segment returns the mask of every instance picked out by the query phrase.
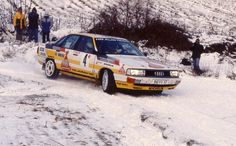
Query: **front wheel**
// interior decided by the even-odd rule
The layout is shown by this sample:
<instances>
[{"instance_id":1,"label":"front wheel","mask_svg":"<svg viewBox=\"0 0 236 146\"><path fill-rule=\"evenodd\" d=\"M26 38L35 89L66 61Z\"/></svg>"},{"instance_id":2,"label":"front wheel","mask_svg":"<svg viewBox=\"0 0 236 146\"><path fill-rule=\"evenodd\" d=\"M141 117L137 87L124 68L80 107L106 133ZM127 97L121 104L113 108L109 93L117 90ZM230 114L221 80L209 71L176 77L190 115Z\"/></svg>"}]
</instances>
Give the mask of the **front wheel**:
<instances>
[{"instance_id":1,"label":"front wheel","mask_svg":"<svg viewBox=\"0 0 236 146\"><path fill-rule=\"evenodd\" d=\"M47 60L45 66L45 73L47 77L47 78L52 79L53 79L57 78L59 74L59 70L57 69L55 64L53 60Z\"/></svg>"},{"instance_id":2,"label":"front wheel","mask_svg":"<svg viewBox=\"0 0 236 146\"><path fill-rule=\"evenodd\" d=\"M115 91L116 87L114 77L112 72L108 70L104 70L104 72L103 72L101 80L102 86L103 91L109 94L113 94Z\"/></svg>"}]
</instances>

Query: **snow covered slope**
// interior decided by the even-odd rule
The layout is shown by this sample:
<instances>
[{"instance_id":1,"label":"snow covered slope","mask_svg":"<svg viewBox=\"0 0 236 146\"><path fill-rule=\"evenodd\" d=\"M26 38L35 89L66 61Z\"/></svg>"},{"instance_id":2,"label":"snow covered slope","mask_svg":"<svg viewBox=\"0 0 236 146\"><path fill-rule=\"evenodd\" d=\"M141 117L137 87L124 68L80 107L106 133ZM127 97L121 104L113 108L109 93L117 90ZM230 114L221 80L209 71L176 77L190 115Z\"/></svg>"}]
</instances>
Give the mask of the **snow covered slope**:
<instances>
[{"instance_id":1,"label":"snow covered slope","mask_svg":"<svg viewBox=\"0 0 236 146\"><path fill-rule=\"evenodd\" d=\"M184 28L194 36L200 36L204 42L208 44L232 39L236 40L236 4L235 0L174 0L157 0L159 1L154 1L153 10L159 14L162 19L167 21L178 25ZM46 11L50 13L56 18L61 18L62 23L62 27L68 28L68 25L79 29L78 27L78 23L84 23L85 20L87 24L88 23L94 20L92 19L101 9L113 4L116 4L118 0L57 0L33 0L32 7L36 6L38 8L41 15ZM9 8L11 0L1 0L2 4ZM27 7L30 7L30 0L26 0ZM20 0L15 0L16 2L20 2Z\"/></svg>"},{"instance_id":2,"label":"snow covered slope","mask_svg":"<svg viewBox=\"0 0 236 146\"><path fill-rule=\"evenodd\" d=\"M89 82L64 76L60 76L57 80L50 80L46 78L40 66L37 62L36 53L36 45L29 43L20 46L5 42L4 44L0 44L0 131L0 146L39 145L47 145L60 146L65 145L76 146L80 145L99 146L107 145L120 146L228 146L232 146L236 144L236 105L235 90L236 82L228 79L221 79L198 77L191 77L182 73L182 82L178 88L172 91L167 91L160 95L131 95L123 93L118 93L114 95L109 95L102 92L101 88Z\"/></svg>"},{"instance_id":3,"label":"snow covered slope","mask_svg":"<svg viewBox=\"0 0 236 146\"><path fill-rule=\"evenodd\" d=\"M175 24L178 24L193 34L199 35L203 40L205 42L210 43L214 43L221 40L225 40L231 36L235 38L236 36L236 4L235 0L161 0L157 0L155 6L156 10L160 13L162 19L166 20Z\"/></svg>"}]
</instances>

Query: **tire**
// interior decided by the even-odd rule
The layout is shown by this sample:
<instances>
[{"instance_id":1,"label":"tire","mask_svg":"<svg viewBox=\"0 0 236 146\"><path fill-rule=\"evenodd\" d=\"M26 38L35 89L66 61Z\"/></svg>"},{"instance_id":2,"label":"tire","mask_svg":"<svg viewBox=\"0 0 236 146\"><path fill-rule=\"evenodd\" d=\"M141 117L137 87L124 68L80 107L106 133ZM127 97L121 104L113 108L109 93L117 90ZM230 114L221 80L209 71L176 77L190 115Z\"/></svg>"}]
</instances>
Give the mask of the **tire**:
<instances>
[{"instance_id":1,"label":"tire","mask_svg":"<svg viewBox=\"0 0 236 146\"><path fill-rule=\"evenodd\" d=\"M114 77L112 72L108 70L104 70L104 71L101 78L101 83L103 91L109 94L113 94L116 90L116 87Z\"/></svg>"},{"instance_id":2,"label":"tire","mask_svg":"<svg viewBox=\"0 0 236 146\"><path fill-rule=\"evenodd\" d=\"M54 61L49 59L49 60L46 61L45 68L45 76L46 74L47 78L52 79L56 79L57 78L59 74L59 70L57 69Z\"/></svg>"}]
</instances>

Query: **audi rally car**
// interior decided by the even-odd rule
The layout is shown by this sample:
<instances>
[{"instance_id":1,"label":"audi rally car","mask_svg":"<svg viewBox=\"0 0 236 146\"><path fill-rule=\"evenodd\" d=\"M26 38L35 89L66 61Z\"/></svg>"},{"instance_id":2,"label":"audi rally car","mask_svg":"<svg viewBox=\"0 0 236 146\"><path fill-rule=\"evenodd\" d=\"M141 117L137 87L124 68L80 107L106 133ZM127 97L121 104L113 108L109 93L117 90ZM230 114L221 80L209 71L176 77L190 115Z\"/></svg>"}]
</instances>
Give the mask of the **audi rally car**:
<instances>
[{"instance_id":1,"label":"audi rally car","mask_svg":"<svg viewBox=\"0 0 236 146\"><path fill-rule=\"evenodd\" d=\"M46 44L45 47L39 47L37 51L39 63L44 67L46 76L51 79L55 79L60 73L92 81L99 81L104 92L113 93L117 88L122 89L137 90L156 91L160 93L164 90L174 89L180 82L179 74L179 70L168 68L158 63L157 61L147 58L142 52L126 39L101 35L80 33L82 34L71 34L64 37L54 43Z\"/></svg>"}]
</instances>

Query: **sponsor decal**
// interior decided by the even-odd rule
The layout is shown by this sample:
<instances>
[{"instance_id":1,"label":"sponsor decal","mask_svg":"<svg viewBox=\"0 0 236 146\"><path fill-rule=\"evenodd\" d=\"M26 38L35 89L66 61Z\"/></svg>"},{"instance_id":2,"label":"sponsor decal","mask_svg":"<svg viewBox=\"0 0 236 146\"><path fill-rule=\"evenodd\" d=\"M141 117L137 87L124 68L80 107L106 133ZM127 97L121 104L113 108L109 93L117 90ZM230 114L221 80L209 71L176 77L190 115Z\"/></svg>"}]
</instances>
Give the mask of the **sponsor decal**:
<instances>
[{"instance_id":1,"label":"sponsor decal","mask_svg":"<svg viewBox=\"0 0 236 146\"><path fill-rule=\"evenodd\" d=\"M58 51L65 52L65 48L60 48L60 50Z\"/></svg>"},{"instance_id":2,"label":"sponsor decal","mask_svg":"<svg viewBox=\"0 0 236 146\"><path fill-rule=\"evenodd\" d=\"M165 88L161 87L149 87L149 90L163 90Z\"/></svg>"},{"instance_id":3,"label":"sponsor decal","mask_svg":"<svg viewBox=\"0 0 236 146\"><path fill-rule=\"evenodd\" d=\"M108 63L115 65L120 65L120 61L114 58L108 57L106 58L102 57L98 57L98 60L101 61L106 62L106 66L107 64L108 66L107 62Z\"/></svg>"},{"instance_id":4,"label":"sponsor decal","mask_svg":"<svg viewBox=\"0 0 236 146\"><path fill-rule=\"evenodd\" d=\"M72 69L72 71L77 72L77 70L76 69Z\"/></svg>"},{"instance_id":5,"label":"sponsor decal","mask_svg":"<svg viewBox=\"0 0 236 146\"><path fill-rule=\"evenodd\" d=\"M127 83L117 82L116 83L117 85L124 86L128 86L128 84Z\"/></svg>"},{"instance_id":6,"label":"sponsor decal","mask_svg":"<svg viewBox=\"0 0 236 146\"><path fill-rule=\"evenodd\" d=\"M76 56L78 56L80 53L77 51L73 51L73 55Z\"/></svg>"},{"instance_id":7,"label":"sponsor decal","mask_svg":"<svg viewBox=\"0 0 236 146\"><path fill-rule=\"evenodd\" d=\"M114 67L112 64L104 63L104 66Z\"/></svg>"},{"instance_id":8,"label":"sponsor decal","mask_svg":"<svg viewBox=\"0 0 236 146\"><path fill-rule=\"evenodd\" d=\"M48 55L48 58L54 59L54 56L52 56Z\"/></svg>"},{"instance_id":9,"label":"sponsor decal","mask_svg":"<svg viewBox=\"0 0 236 146\"><path fill-rule=\"evenodd\" d=\"M96 38L96 41L116 41L125 42L129 42L127 40L120 38Z\"/></svg>"},{"instance_id":10,"label":"sponsor decal","mask_svg":"<svg viewBox=\"0 0 236 146\"><path fill-rule=\"evenodd\" d=\"M44 50L44 48L42 47L40 47L40 51L43 52Z\"/></svg>"},{"instance_id":11,"label":"sponsor decal","mask_svg":"<svg viewBox=\"0 0 236 146\"><path fill-rule=\"evenodd\" d=\"M142 90L142 87L133 87L134 90Z\"/></svg>"},{"instance_id":12,"label":"sponsor decal","mask_svg":"<svg viewBox=\"0 0 236 146\"><path fill-rule=\"evenodd\" d=\"M120 75L121 74L125 74L124 63L120 69L119 70Z\"/></svg>"},{"instance_id":13,"label":"sponsor decal","mask_svg":"<svg viewBox=\"0 0 236 146\"><path fill-rule=\"evenodd\" d=\"M86 54L83 60L83 63L85 67L87 63L88 54Z\"/></svg>"},{"instance_id":14,"label":"sponsor decal","mask_svg":"<svg viewBox=\"0 0 236 146\"><path fill-rule=\"evenodd\" d=\"M59 53L55 54L59 57L65 58L63 57L65 57L63 53Z\"/></svg>"},{"instance_id":15,"label":"sponsor decal","mask_svg":"<svg viewBox=\"0 0 236 146\"><path fill-rule=\"evenodd\" d=\"M64 59L61 64L61 68L66 71L70 71L71 69L70 64L69 66L68 53L70 52L67 51L65 56Z\"/></svg>"},{"instance_id":16,"label":"sponsor decal","mask_svg":"<svg viewBox=\"0 0 236 146\"><path fill-rule=\"evenodd\" d=\"M96 64L99 65L99 64L102 65L104 63L100 61L97 61Z\"/></svg>"}]
</instances>

